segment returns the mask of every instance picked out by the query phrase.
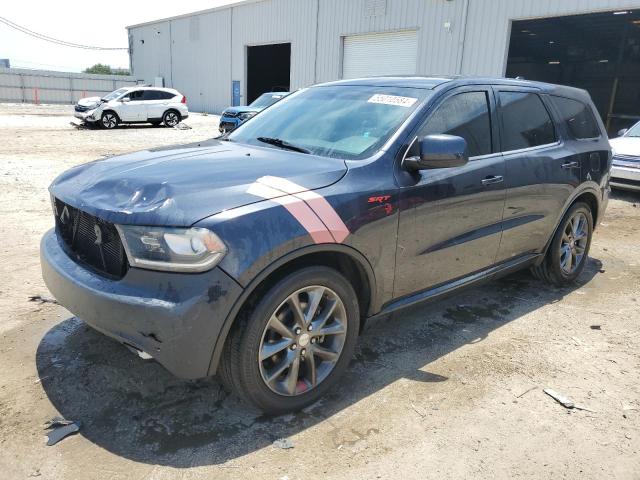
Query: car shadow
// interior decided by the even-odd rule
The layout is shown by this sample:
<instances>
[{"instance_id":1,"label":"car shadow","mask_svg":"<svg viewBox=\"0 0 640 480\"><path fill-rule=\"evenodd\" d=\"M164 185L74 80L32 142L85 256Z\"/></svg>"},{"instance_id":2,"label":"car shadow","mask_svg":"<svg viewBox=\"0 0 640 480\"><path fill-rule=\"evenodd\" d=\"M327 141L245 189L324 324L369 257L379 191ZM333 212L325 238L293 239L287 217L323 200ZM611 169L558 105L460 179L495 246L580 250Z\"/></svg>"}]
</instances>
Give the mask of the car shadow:
<instances>
[{"instance_id":1,"label":"car shadow","mask_svg":"<svg viewBox=\"0 0 640 480\"><path fill-rule=\"evenodd\" d=\"M428 370L430 363L465 345L482 341L495 330L547 304L556 302L593 279L603 266L600 261L591 258L577 284L564 288L554 288L533 279L528 272L522 272L457 294L448 299L414 308L377 322L363 332L356 355L342 381L328 396L301 412L278 417L265 416L225 392L214 379L186 381L175 378L156 363L140 360L120 344L96 332L75 317L69 318L49 330L40 342L36 355L37 368L44 390L55 407L65 418L82 421L81 435L97 445L117 455L139 462L184 468L202 465L221 464L270 445L277 439L291 436L324 420L402 378L420 382L449 382L449 378Z\"/></svg>"}]
</instances>

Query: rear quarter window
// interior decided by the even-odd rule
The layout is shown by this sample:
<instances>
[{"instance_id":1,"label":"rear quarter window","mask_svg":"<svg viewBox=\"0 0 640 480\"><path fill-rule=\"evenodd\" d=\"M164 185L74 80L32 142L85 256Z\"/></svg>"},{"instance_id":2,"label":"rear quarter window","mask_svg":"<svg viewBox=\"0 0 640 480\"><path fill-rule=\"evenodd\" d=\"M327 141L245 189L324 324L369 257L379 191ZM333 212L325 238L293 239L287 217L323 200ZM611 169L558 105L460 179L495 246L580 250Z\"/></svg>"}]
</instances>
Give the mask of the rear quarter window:
<instances>
[{"instance_id":1,"label":"rear quarter window","mask_svg":"<svg viewBox=\"0 0 640 480\"><path fill-rule=\"evenodd\" d=\"M601 134L595 118L590 107L579 101L563 97L551 96L552 100L559 112L563 121L572 137L576 139L589 139L599 137Z\"/></svg>"},{"instance_id":2,"label":"rear quarter window","mask_svg":"<svg viewBox=\"0 0 640 480\"><path fill-rule=\"evenodd\" d=\"M502 132L502 151L513 151L555 143L557 139L553 122L540 96L534 93L509 91L499 91Z\"/></svg>"}]
</instances>

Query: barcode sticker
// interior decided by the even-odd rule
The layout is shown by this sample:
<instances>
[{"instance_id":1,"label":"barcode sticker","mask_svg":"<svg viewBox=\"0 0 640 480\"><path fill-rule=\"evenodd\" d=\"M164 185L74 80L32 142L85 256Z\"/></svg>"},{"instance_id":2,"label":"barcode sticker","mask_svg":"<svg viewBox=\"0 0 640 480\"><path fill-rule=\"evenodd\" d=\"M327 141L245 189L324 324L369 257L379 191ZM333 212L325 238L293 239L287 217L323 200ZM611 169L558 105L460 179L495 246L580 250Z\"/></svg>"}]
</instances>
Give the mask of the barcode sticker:
<instances>
[{"instance_id":1,"label":"barcode sticker","mask_svg":"<svg viewBox=\"0 0 640 480\"><path fill-rule=\"evenodd\" d=\"M417 98L399 96L380 94L374 94L368 101L368 103L372 103L390 105L403 107L408 108L412 106L417 102Z\"/></svg>"}]
</instances>

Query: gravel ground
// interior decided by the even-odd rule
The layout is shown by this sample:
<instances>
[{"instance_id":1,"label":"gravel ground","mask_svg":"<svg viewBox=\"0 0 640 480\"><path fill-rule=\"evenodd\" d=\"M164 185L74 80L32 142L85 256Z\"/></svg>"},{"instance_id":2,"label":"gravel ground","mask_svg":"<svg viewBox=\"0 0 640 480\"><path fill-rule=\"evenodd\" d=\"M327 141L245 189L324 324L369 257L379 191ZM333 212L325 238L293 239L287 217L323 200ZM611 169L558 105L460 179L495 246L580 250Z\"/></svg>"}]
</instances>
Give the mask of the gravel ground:
<instances>
[{"instance_id":1,"label":"gravel ground","mask_svg":"<svg viewBox=\"0 0 640 480\"><path fill-rule=\"evenodd\" d=\"M154 363L144 362L113 341L95 332L57 304L28 301L31 295L48 296L39 269L38 246L42 234L54 224L46 188L56 175L71 166L111 154L208 138L216 135L217 117L194 114L186 121L191 131L141 126L120 128L114 131L78 130L70 126L71 107L0 104L0 241L0 469L3 478L90 479L330 478L341 479L384 478L513 478L640 479L640 206L640 195L615 193L595 237L588 265L576 286L562 289L550 288L523 272L465 292L447 300L414 309L374 325L363 334L357 355L343 383L327 398L302 413L267 419L225 393L215 380L179 381ZM81 432L52 447L45 446L43 423L58 414L83 423ZM547 386L567 395L590 410L567 410L542 392ZM293 449L278 449L272 442L285 438L292 442Z\"/></svg>"}]
</instances>

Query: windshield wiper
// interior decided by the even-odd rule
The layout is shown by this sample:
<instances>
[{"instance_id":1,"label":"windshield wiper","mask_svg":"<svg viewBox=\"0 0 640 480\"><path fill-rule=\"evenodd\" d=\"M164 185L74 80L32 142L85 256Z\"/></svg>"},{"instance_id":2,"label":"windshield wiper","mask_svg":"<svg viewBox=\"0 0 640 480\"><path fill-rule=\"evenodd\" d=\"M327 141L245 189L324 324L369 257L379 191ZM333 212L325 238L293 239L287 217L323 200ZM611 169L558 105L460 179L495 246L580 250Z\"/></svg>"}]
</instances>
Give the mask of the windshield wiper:
<instances>
[{"instance_id":1,"label":"windshield wiper","mask_svg":"<svg viewBox=\"0 0 640 480\"><path fill-rule=\"evenodd\" d=\"M257 140L261 142L276 146L284 149L298 152L306 154L310 154L311 152L305 148L294 145L287 142L281 139L269 137L258 137Z\"/></svg>"}]
</instances>

